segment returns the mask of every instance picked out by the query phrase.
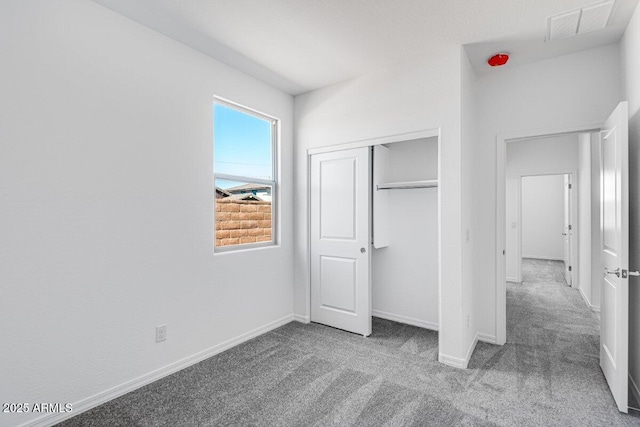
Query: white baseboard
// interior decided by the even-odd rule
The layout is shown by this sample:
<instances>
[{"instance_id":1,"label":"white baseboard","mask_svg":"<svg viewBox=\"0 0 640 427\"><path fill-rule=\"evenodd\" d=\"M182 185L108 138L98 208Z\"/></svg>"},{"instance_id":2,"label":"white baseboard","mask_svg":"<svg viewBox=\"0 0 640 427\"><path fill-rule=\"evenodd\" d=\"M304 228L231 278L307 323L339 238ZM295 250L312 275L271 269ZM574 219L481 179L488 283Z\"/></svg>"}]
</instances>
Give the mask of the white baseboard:
<instances>
[{"instance_id":1,"label":"white baseboard","mask_svg":"<svg viewBox=\"0 0 640 427\"><path fill-rule=\"evenodd\" d=\"M479 335L477 332L473 340L468 349L465 358L465 364L464 368L466 369L467 368L473 353L477 345L479 339Z\"/></svg>"},{"instance_id":2,"label":"white baseboard","mask_svg":"<svg viewBox=\"0 0 640 427\"><path fill-rule=\"evenodd\" d=\"M578 288L583 299L586 304L590 310L591 310L598 313L600 312L600 306L595 306L590 302L588 298L584 293L582 289L583 288Z\"/></svg>"},{"instance_id":3,"label":"white baseboard","mask_svg":"<svg viewBox=\"0 0 640 427\"><path fill-rule=\"evenodd\" d=\"M51 426L123 395L193 365L217 354L288 323L294 320L295 315L291 314L272 322L212 347L139 377L79 401L73 404L73 412L56 414L49 414L24 423L19 427L38 427Z\"/></svg>"},{"instance_id":4,"label":"white baseboard","mask_svg":"<svg viewBox=\"0 0 640 427\"><path fill-rule=\"evenodd\" d=\"M298 322L306 324L310 323L310 316L306 316L295 314L293 316L293 320Z\"/></svg>"},{"instance_id":5,"label":"white baseboard","mask_svg":"<svg viewBox=\"0 0 640 427\"><path fill-rule=\"evenodd\" d=\"M476 334L467 351L465 358L459 358L451 356L446 355L442 353L439 353L438 358L439 362L449 366L461 369L466 369L468 366L471 357L479 339L480 334Z\"/></svg>"},{"instance_id":6,"label":"white baseboard","mask_svg":"<svg viewBox=\"0 0 640 427\"><path fill-rule=\"evenodd\" d=\"M640 389L637 384L633 379L633 378L630 373L629 376L629 382L631 386L631 391L634 397L636 402L640 405Z\"/></svg>"},{"instance_id":7,"label":"white baseboard","mask_svg":"<svg viewBox=\"0 0 640 427\"><path fill-rule=\"evenodd\" d=\"M477 336L478 341L482 341L483 342L492 344L496 344L496 337L495 335L491 335L480 333L478 333Z\"/></svg>"},{"instance_id":8,"label":"white baseboard","mask_svg":"<svg viewBox=\"0 0 640 427\"><path fill-rule=\"evenodd\" d=\"M525 259L525 258L532 259L542 260L555 261L564 261L564 259L563 258L559 258L544 256L527 256L523 255L522 258Z\"/></svg>"},{"instance_id":9,"label":"white baseboard","mask_svg":"<svg viewBox=\"0 0 640 427\"><path fill-rule=\"evenodd\" d=\"M583 291L582 288L579 288L580 295L581 295L586 305L590 308L592 307L591 303L588 298Z\"/></svg>"},{"instance_id":10,"label":"white baseboard","mask_svg":"<svg viewBox=\"0 0 640 427\"><path fill-rule=\"evenodd\" d=\"M473 353L479 341L495 344L496 342L496 337L488 334L476 333L474 338L467 351L465 358L463 359L445 355L439 352L439 361L444 364L454 367L463 369L467 368Z\"/></svg>"},{"instance_id":11,"label":"white baseboard","mask_svg":"<svg viewBox=\"0 0 640 427\"><path fill-rule=\"evenodd\" d=\"M449 366L457 368L464 369L466 368L466 364L464 359L458 358L451 356L446 355L442 353L439 353L438 358L439 362Z\"/></svg>"},{"instance_id":12,"label":"white baseboard","mask_svg":"<svg viewBox=\"0 0 640 427\"><path fill-rule=\"evenodd\" d=\"M437 323L430 322L409 317L394 314L377 310L372 310L372 316L401 323L407 324L424 328L436 331L438 331L439 327Z\"/></svg>"}]
</instances>

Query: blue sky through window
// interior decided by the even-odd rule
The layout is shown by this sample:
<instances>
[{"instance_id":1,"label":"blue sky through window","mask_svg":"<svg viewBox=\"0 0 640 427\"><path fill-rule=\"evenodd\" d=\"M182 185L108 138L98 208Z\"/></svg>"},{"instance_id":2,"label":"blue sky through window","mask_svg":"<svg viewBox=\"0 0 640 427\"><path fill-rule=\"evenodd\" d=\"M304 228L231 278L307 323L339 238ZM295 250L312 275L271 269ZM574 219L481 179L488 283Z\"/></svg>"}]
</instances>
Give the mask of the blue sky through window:
<instances>
[{"instance_id":1,"label":"blue sky through window","mask_svg":"<svg viewBox=\"0 0 640 427\"><path fill-rule=\"evenodd\" d=\"M216 174L226 174L271 180L273 172L271 151L272 147L271 122L219 104L214 104L214 170ZM243 184L220 180L217 185L223 188Z\"/></svg>"}]
</instances>

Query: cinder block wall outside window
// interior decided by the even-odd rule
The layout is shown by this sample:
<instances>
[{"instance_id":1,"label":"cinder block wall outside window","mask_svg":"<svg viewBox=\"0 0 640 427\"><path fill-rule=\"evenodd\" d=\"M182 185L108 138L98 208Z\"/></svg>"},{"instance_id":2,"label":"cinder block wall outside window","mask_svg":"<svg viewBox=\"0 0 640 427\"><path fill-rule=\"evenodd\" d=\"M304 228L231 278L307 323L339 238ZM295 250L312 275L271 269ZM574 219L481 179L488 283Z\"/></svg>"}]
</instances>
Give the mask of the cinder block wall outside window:
<instances>
[{"instance_id":1,"label":"cinder block wall outside window","mask_svg":"<svg viewBox=\"0 0 640 427\"><path fill-rule=\"evenodd\" d=\"M215 204L216 208L216 247L250 243L264 242L272 240L272 219L271 202L263 201L252 201L221 199L217 199Z\"/></svg>"}]
</instances>

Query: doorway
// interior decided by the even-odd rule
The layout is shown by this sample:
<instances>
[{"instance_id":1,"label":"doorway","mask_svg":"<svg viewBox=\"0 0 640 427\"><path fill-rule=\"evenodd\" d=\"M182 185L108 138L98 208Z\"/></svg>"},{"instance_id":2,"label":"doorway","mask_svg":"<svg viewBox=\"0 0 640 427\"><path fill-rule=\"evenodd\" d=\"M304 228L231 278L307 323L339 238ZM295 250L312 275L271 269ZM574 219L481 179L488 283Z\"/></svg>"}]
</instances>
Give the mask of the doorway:
<instances>
[{"instance_id":1,"label":"doorway","mask_svg":"<svg viewBox=\"0 0 640 427\"><path fill-rule=\"evenodd\" d=\"M523 262L527 259L557 261L563 264L565 282L570 286L579 284L577 278L579 273L578 228L577 189L574 183L577 172L539 175L516 175L507 177L506 192L506 216L507 220L506 237L506 249L507 253L506 274L507 281L521 283L523 279Z\"/></svg>"},{"instance_id":2,"label":"doorway","mask_svg":"<svg viewBox=\"0 0 640 427\"><path fill-rule=\"evenodd\" d=\"M588 134L600 128L595 126L586 126L573 128L553 130L546 132L523 132L497 136L497 145L496 242L498 251L496 258L496 343L503 345L507 340L506 309L506 295L507 265L515 266L509 278L518 282L522 281L521 266L522 255L518 239L522 236L518 233L520 212L516 212L514 220L507 222L507 185L511 186L510 191L520 192L521 180L523 176L572 174L572 185L577 183L580 155L580 134ZM511 242L507 241L507 226L511 227L515 221L516 232L511 232ZM578 253L576 238L571 246L574 255ZM573 191L574 206L577 206L577 191ZM573 216L574 222L573 226L578 224L575 208ZM572 265L572 273L577 271L573 266L579 267L579 261ZM576 275L572 275L572 284L578 283ZM566 161L570 158L571 162Z\"/></svg>"},{"instance_id":3,"label":"doorway","mask_svg":"<svg viewBox=\"0 0 640 427\"><path fill-rule=\"evenodd\" d=\"M628 172L628 104L625 100L619 104L603 125L578 127L541 132L522 132L498 135L496 150L497 177L496 212L496 343L505 344L507 336L506 313L506 204L506 154L508 142L544 136L595 132L600 142L598 155L600 160L597 168L590 175L597 173L599 177L600 232L602 239L596 259L604 268L593 278L593 282L601 285L601 300L599 363L620 412L628 412L628 331L629 327L628 238L629 191ZM553 160L553 156L546 158Z\"/></svg>"}]
</instances>

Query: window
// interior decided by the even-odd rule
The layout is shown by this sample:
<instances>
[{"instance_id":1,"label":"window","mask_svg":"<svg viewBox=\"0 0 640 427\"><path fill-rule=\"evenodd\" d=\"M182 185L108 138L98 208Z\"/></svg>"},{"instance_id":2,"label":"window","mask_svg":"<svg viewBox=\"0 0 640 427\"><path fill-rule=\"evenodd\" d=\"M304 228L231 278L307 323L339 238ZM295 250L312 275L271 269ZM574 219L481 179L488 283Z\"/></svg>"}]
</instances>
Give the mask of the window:
<instances>
[{"instance_id":1,"label":"window","mask_svg":"<svg viewBox=\"0 0 640 427\"><path fill-rule=\"evenodd\" d=\"M276 194L277 189L275 172L278 120L229 102L216 99L214 103L214 168L215 194L215 251L271 245L275 243Z\"/></svg>"}]
</instances>

